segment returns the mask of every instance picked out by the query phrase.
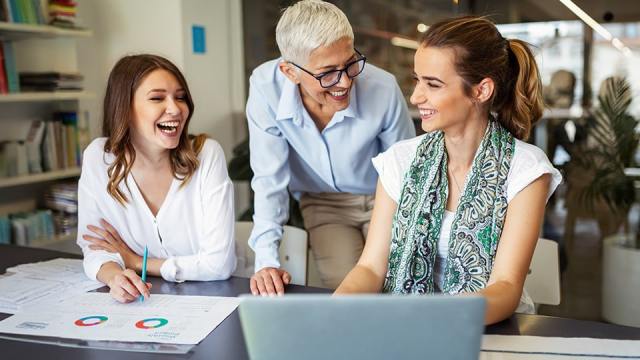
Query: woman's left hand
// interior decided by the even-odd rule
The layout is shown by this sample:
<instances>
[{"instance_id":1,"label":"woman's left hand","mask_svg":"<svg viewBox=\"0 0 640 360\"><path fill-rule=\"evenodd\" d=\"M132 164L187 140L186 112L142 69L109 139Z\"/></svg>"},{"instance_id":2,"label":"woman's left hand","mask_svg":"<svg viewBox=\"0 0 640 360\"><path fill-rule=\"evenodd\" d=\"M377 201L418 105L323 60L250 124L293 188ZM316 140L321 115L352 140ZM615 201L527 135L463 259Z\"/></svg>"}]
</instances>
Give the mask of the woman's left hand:
<instances>
[{"instance_id":1,"label":"woman's left hand","mask_svg":"<svg viewBox=\"0 0 640 360\"><path fill-rule=\"evenodd\" d=\"M123 241L118 232L113 226L103 219L101 219L100 222L101 227L90 225L86 228L97 236L85 234L83 235L83 239L91 243L88 248L95 250L103 250L114 253L119 253L125 262L125 268L136 269L140 268L138 265L141 261L141 257L131 250L131 248Z\"/></svg>"}]
</instances>

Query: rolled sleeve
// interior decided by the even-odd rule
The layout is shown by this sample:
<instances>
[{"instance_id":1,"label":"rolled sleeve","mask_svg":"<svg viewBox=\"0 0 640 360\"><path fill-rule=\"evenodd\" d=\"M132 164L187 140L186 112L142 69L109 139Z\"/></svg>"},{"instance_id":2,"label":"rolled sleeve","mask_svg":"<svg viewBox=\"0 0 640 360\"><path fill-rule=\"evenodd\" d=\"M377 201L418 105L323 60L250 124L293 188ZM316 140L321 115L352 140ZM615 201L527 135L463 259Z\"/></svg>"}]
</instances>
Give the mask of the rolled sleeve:
<instances>
[{"instance_id":1,"label":"rolled sleeve","mask_svg":"<svg viewBox=\"0 0 640 360\"><path fill-rule=\"evenodd\" d=\"M161 276L164 280L172 282L184 282L177 279L178 273L178 268L176 264L176 258L169 258L164 261L160 269Z\"/></svg>"},{"instance_id":2,"label":"rolled sleeve","mask_svg":"<svg viewBox=\"0 0 640 360\"><path fill-rule=\"evenodd\" d=\"M385 152L380 154L371 160L375 168L379 175L378 180L382 185L387 194L397 203L399 202L400 192L401 190L399 185L400 177L395 170L391 164L388 164L389 160L388 161L389 152Z\"/></svg>"}]
</instances>

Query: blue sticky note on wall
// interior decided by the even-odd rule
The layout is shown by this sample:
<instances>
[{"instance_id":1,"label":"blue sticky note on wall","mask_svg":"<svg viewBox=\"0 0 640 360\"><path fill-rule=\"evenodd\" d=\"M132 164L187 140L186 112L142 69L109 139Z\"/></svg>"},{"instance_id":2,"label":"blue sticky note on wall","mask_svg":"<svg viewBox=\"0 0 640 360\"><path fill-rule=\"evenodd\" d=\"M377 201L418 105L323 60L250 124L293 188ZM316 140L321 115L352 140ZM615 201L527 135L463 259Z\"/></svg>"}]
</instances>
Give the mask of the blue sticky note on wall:
<instances>
[{"instance_id":1,"label":"blue sticky note on wall","mask_svg":"<svg viewBox=\"0 0 640 360\"><path fill-rule=\"evenodd\" d=\"M205 39L205 27L198 25L192 25L192 30L193 52L197 54L203 54L206 52Z\"/></svg>"}]
</instances>

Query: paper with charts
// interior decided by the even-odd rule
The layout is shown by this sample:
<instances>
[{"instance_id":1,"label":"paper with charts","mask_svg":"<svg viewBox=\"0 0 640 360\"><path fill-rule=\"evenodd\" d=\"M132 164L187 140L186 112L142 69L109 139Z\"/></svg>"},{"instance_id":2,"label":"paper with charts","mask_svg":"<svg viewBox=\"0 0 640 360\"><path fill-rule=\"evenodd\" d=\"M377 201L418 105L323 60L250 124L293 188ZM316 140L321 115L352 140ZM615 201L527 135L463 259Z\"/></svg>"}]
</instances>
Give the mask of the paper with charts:
<instances>
[{"instance_id":1,"label":"paper with charts","mask_svg":"<svg viewBox=\"0 0 640 360\"><path fill-rule=\"evenodd\" d=\"M142 302L135 301L127 304L118 303L105 293L86 293L45 308L35 307L12 316L0 322L0 333L67 338L86 340L102 340L132 342L146 342L180 344L197 344L202 340L236 309L240 302L238 298L224 297L192 296L152 294L150 298Z\"/></svg>"}]
</instances>

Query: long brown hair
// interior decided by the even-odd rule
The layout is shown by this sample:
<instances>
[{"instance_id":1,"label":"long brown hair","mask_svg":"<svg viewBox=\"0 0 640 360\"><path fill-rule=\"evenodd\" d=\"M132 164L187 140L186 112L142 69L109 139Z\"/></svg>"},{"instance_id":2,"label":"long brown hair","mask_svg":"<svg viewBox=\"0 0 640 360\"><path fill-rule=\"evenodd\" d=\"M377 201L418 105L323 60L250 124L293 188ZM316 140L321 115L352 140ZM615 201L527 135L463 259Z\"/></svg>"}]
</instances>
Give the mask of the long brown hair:
<instances>
[{"instance_id":1,"label":"long brown hair","mask_svg":"<svg viewBox=\"0 0 640 360\"><path fill-rule=\"evenodd\" d=\"M124 56L114 66L109 76L103 107L103 136L108 137L104 146L104 152L114 154L115 159L108 169L109 180L107 186L107 190L111 196L125 206L129 198L119 189L119 184L128 177L136 157L136 153L131 141L131 132L130 127L133 114L133 100L135 92L146 76L155 70L162 69L173 74L184 90L184 95L189 111L177 148L170 150L170 160L172 172L176 178L182 180L182 187L188 182L199 165L198 155L206 139L205 135L192 136L188 135L188 125L194 111L194 104L184 76L175 65L163 57L147 54Z\"/></svg>"},{"instance_id":2,"label":"long brown hair","mask_svg":"<svg viewBox=\"0 0 640 360\"><path fill-rule=\"evenodd\" d=\"M533 124L539 120L542 115L544 106L540 76L534 57L526 42L516 39L504 39L491 21L484 17L472 16L465 16L442 21L430 26L420 41L421 46L453 49L455 56L455 66L457 74L463 78L465 94L471 96L471 87L485 78L492 78L496 87L489 102L488 110L497 114L497 120L518 139L526 140L529 136Z\"/></svg>"}]
</instances>

